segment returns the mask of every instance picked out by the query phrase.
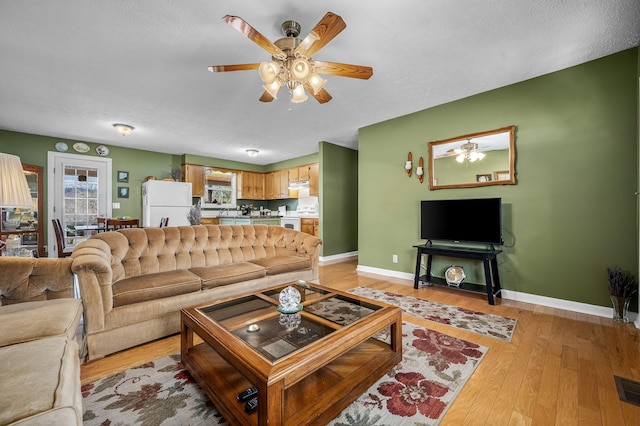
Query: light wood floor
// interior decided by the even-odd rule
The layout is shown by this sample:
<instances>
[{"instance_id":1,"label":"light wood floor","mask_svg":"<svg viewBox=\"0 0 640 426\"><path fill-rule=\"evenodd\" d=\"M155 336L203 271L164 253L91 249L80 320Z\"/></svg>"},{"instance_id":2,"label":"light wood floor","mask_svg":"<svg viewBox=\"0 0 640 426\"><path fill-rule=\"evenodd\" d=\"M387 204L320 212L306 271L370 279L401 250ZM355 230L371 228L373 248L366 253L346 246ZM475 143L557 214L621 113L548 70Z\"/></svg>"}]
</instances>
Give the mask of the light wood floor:
<instances>
[{"instance_id":1,"label":"light wood floor","mask_svg":"<svg viewBox=\"0 0 640 426\"><path fill-rule=\"evenodd\" d=\"M360 285L513 318L518 321L512 342L508 343L499 340L428 321L405 316L407 320L490 348L486 356L454 402L444 418L442 425L640 425L640 407L619 400L613 376L616 375L640 382L640 332L631 324L618 324L609 319L507 300L497 302L496 306L487 305L485 297L444 288L423 287L414 291L412 281L356 272L357 261L351 260L320 267L319 283L341 290L347 290ZM82 365L81 378L83 384L166 355L179 352L179 336L173 336Z\"/></svg>"}]
</instances>

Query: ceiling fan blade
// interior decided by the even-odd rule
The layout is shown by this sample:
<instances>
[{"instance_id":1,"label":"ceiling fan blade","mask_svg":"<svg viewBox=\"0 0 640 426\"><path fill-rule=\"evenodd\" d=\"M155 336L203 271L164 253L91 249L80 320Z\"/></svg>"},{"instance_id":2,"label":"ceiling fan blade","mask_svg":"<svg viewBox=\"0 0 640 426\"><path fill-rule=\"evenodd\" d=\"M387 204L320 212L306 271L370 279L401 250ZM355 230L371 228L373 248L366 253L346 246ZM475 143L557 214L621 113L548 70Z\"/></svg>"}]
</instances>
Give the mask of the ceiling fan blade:
<instances>
[{"instance_id":1,"label":"ceiling fan blade","mask_svg":"<svg viewBox=\"0 0 640 426\"><path fill-rule=\"evenodd\" d=\"M245 21L238 16L226 15L223 20L258 45L270 53L274 56L285 55L284 52Z\"/></svg>"},{"instance_id":2,"label":"ceiling fan blade","mask_svg":"<svg viewBox=\"0 0 640 426\"><path fill-rule=\"evenodd\" d=\"M315 69L318 74L327 74L351 78L368 79L373 75L373 69L370 67L357 65L337 63L333 62L313 61L315 64Z\"/></svg>"},{"instance_id":3,"label":"ceiling fan blade","mask_svg":"<svg viewBox=\"0 0 640 426\"><path fill-rule=\"evenodd\" d=\"M253 64L242 64L228 65L224 65L208 66L208 70L212 72L226 72L235 71L254 70L259 68L260 64L258 62Z\"/></svg>"},{"instance_id":4,"label":"ceiling fan blade","mask_svg":"<svg viewBox=\"0 0 640 426\"><path fill-rule=\"evenodd\" d=\"M332 99L332 97L325 89L321 89L317 94L314 94L313 88L307 83L306 85L305 83L305 88L309 94L311 94L318 102L322 104L328 102Z\"/></svg>"},{"instance_id":5,"label":"ceiling fan blade","mask_svg":"<svg viewBox=\"0 0 640 426\"><path fill-rule=\"evenodd\" d=\"M327 12L327 14L322 18L294 51L294 54L299 53L308 57L312 56L334 38L343 30L346 28L346 24L339 15L337 15L331 12Z\"/></svg>"},{"instance_id":6,"label":"ceiling fan blade","mask_svg":"<svg viewBox=\"0 0 640 426\"><path fill-rule=\"evenodd\" d=\"M264 102L270 102L274 100L273 96L266 91L264 91L262 95L259 99L259 101Z\"/></svg>"}]
</instances>

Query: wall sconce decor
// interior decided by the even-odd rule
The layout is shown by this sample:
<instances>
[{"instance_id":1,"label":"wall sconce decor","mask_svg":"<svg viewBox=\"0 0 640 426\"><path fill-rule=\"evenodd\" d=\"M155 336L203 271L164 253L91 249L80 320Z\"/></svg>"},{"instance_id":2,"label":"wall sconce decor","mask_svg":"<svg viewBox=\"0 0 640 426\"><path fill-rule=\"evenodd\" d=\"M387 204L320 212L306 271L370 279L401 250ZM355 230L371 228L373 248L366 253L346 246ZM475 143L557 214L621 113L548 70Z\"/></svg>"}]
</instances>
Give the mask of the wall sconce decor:
<instances>
[{"instance_id":1,"label":"wall sconce decor","mask_svg":"<svg viewBox=\"0 0 640 426\"><path fill-rule=\"evenodd\" d=\"M408 154L408 158L405 164L405 169L407 172L409 177L411 177L412 173L412 167L413 169L412 160L412 154L410 151Z\"/></svg>"},{"instance_id":2,"label":"wall sconce decor","mask_svg":"<svg viewBox=\"0 0 640 426\"><path fill-rule=\"evenodd\" d=\"M419 160L419 164L416 170L416 174L421 184L422 182L423 184L424 176L424 162L423 157L420 157Z\"/></svg>"}]
</instances>

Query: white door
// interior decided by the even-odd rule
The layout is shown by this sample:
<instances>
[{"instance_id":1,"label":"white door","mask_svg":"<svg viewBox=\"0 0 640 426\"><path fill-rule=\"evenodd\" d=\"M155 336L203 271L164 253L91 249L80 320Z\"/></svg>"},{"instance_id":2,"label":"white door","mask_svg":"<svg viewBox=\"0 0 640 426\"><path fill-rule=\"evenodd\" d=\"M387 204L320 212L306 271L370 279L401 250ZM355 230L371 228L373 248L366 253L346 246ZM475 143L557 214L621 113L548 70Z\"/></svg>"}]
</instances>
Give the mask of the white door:
<instances>
[{"instance_id":1,"label":"white door","mask_svg":"<svg viewBox=\"0 0 640 426\"><path fill-rule=\"evenodd\" d=\"M111 217L112 165L112 159L54 152L48 152L48 214L49 222L53 219L59 219L65 234L65 242L69 247L91 234L85 231L77 232L73 231L75 226L97 224L97 217ZM56 241L53 226L48 226L48 249L49 257L55 257L57 252Z\"/></svg>"}]
</instances>

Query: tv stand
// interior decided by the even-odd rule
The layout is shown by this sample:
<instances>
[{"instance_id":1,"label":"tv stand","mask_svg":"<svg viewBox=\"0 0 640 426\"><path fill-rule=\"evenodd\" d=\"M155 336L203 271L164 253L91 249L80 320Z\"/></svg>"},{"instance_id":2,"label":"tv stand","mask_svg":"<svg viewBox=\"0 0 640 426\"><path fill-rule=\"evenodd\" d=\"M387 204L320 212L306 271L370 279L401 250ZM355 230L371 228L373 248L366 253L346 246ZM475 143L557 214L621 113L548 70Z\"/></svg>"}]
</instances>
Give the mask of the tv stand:
<instances>
[{"instance_id":1,"label":"tv stand","mask_svg":"<svg viewBox=\"0 0 640 426\"><path fill-rule=\"evenodd\" d=\"M494 297L500 297L501 289L497 261L497 256L503 250L497 250L491 245L489 249L482 249L446 246L435 246L428 240L426 244L412 246L417 249L417 253L416 266L414 280L414 288L418 290L420 281L430 285L435 285L477 293L486 293L489 305L495 305ZM482 260L484 265L485 285L466 282L461 283L459 287L449 286L444 279L431 276L432 256L440 256L471 259ZM420 277L420 269L423 255L427 255L427 261L426 274Z\"/></svg>"}]
</instances>

